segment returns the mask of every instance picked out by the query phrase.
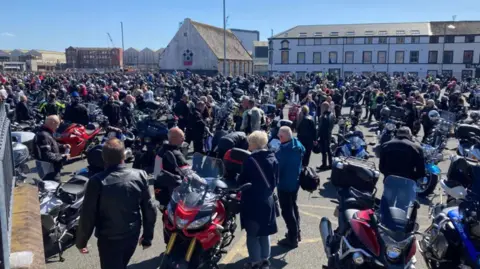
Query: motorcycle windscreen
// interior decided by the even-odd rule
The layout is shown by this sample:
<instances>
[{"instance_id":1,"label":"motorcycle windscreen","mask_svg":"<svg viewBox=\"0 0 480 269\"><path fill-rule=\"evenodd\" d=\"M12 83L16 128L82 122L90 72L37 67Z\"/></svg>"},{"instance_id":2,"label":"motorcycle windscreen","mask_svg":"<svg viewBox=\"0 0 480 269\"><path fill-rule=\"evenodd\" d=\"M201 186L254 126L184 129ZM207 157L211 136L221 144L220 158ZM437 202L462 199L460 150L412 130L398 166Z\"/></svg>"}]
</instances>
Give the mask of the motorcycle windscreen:
<instances>
[{"instance_id":1,"label":"motorcycle windscreen","mask_svg":"<svg viewBox=\"0 0 480 269\"><path fill-rule=\"evenodd\" d=\"M381 199L380 208L380 219L383 226L394 232L406 232L407 225L411 217L410 215L415 205L414 204L417 196L416 191L416 182L413 180L396 176L388 176L384 182L384 191Z\"/></svg>"},{"instance_id":2,"label":"motorcycle windscreen","mask_svg":"<svg viewBox=\"0 0 480 269\"><path fill-rule=\"evenodd\" d=\"M223 178L225 172L225 168L222 160L204 155L199 153L195 153L192 158L192 169L198 176L207 180L207 181L211 181L213 179Z\"/></svg>"},{"instance_id":3,"label":"motorcycle windscreen","mask_svg":"<svg viewBox=\"0 0 480 269\"><path fill-rule=\"evenodd\" d=\"M360 157L358 158L364 157L363 155L367 153L364 150L364 149L366 145L365 143L360 137L356 136L351 136L353 137L348 138L349 144L350 149L353 157Z\"/></svg>"}]
</instances>

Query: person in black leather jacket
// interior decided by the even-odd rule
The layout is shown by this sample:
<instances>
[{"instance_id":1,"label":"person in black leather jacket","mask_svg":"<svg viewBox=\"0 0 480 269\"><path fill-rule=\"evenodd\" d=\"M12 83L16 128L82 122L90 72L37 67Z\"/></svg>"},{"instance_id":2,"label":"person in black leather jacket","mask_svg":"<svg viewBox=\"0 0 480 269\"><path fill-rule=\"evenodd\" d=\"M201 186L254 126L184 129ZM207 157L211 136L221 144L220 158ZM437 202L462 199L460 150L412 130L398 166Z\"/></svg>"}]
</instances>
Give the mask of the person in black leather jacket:
<instances>
[{"instance_id":1,"label":"person in black leather jacket","mask_svg":"<svg viewBox=\"0 0 480 269\"><path fill-rule=\"evenodd\" d=\"M332 164L332 152L330 147L330 143L332 136L332 132L335 122L335 118L330 111L330 105L328 102L324 102L321 106L322 114L319 120L318 141L320 144L322 155L322 165L316 169L323 170L330 168ZM328 166L326 165L328 160Z\"/></svg>"},{"instance_id":2,"label":"person in black leather jacket","mask_svg":"<svg viewBox=\"0 0 480 269\"><path fill-rule=\"evenodd\" d=\"M121 115L122 121L124 126L129 127L131 127L133 124L134 119L133 118L134 104L134 100L133 96L129 95L128 94L125 98L123 105L121 107Z\"/></svg>"},{"instance_id":3,"label":"person in black leather jacket","mask_svg":"<svg viewBox=\"0 0 480 269\"><path fill-rule=\"evenodd\" d=\"M216 151L217 151L217 158L222 159L227 151L233 148L238 148L246 150L248 147L247 137L245 133L243 132L233 132L226 135L219 139L219 140Z\"/></svg>"},{"instance_id":4,"label":"person in black leather jacket","mask_svg":"<svg viewBox=\"0 0 480 269\"><path fill-rule=\"evenodd\" d=\"M412 135L410 129L405 126L397 130L396 137L382 145L380 150L379 167L380 171L384 174L384 179L391 175L405 177L416 181L417 180L425 176L425 163L423 149L412 141Z\"/></svg>"},{"instance_id":5,"label":"person in black leather jacket","mask_svg":"<svg viewBox=\"0 0 480 269\"><path fill-rule=\"evenodd\" d=\"M205 128L207 125L206 121L203 115L204 110L205 111L206 107L205 103L202 101L197 102L195 111L192 114L189 121L191 136L189 135L193 141L194 147L194 152L203 153L204 149L204 142Z\"/></svg>"},{"instance_id":6,"label":"person in black leather jacket","mask_svg":"<svg viewBox=\"0 0 480 269\"><path fill-rule=\"evenodd\" d=\"M30 109L28 106L27 101L27 97L23 95L23 96L20 97L20 102L16 105L15 109L15 113L17 122L27 121L32 119L32 114Z\"/></svg>"},{"instance_id":7,"label":"person in black leather jacket","mask_svg":"<svg viewBox=\"0 0 480 269\"><path fill-rule=\"evenodd\" d=\"M68 122L80 124L84 126L87 126L89 122L88 110L87 109L84 105L80 103L80 98L78 92L73 92L72 95L72 103L68 106L66 108L64 115L64 120Z\"/></svg>"},{"instance_id":8,"label":"person in black leather jacket","mask_svg":"<svg viewBox=\"0 0 480 269\"><path fill-rule=\"evenodd\" d=\"M113 137L105 143L102 150L102 154L106 167L104 171L93 176L88 182L86 187L82 211L80 217L76 240L76 245L82 254L88 253L87 244L95 228L95 235L98 239L98 248L100 259L100 268L105 269L126 269L129 261L139 243L145 248L151 247L156 219L156 212L151 199L146 173L142 170L127 168L124 163L125 157L123 142ZM143 235L139 235L143 227Z\"/></svg>"},{"instance_id":9,"label":"person in black leather jacket","mask_svg":"<svg viewBox=\"0 0 480 269\"><path fill-rule=\"evenodd\" d=\"M71 146L67 145L61 145L53 138L53 134L57 129L60 124L60 119L55 115L51 115L46 118L45 123L36 134L33 141L34 145L33 150L33 155L36 161L37 160L36 164L39 175L42 180L47 180L60 181L60 173L63 166L63 162L67 159L69 155L61 154L60 149L65 149Z\"/></svg>"},{"instance_id":10,"label":"person in black leather jacket","mask_svg":"<svg viewBox=\"0 0 480 269\"><path fill-rule=\"evenodd\" d=\"M313 117L309 115L309 109L306 105L301 107L301 111L297 118L297 138L305 148L305 152L303 156L302 165L304 166L308 166L312 150L314 145L314 141L316 140L316 132L315 123Z\"/></svg>"},{"instance_id":11,"label":"person in black leather jacket","mask_svg":"<svg viewBox=\"0 0 480 269\"><path fill-rule=\"evenodd\" d=\"M189 100L188 95L184 94L181 99L175 106L174 111L175 115L179 117L178 124L179 128L183 130L186 128L189 116L191 111L188 105Z\"/></svg>"},{"instance_id":12,"label":"person in black leather jacket","mask_svg":"<svg viewBox=\"0 0 480 269\"><path fill-rule=\"evenodd\" d=\"M119 127L121 119L121 110L120 106L116 103L114 102L114 98L113 96L109 96L108 101L103 108L103 113L108 119L110 127L111 126Z\"/></svg>"}]
</instances>

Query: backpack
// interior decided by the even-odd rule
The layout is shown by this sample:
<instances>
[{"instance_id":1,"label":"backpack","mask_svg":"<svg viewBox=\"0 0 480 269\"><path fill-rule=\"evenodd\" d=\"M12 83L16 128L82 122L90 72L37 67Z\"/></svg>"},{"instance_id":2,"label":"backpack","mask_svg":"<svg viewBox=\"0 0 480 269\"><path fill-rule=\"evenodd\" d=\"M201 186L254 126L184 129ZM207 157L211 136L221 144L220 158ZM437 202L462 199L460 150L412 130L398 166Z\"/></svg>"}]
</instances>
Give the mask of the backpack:
<instances>
[{"instance_id":1,"label":"backpack","mask_svg":"<svg viewBox=\"0 0 480 269\"><path fill-rule=\"evenodd\" d=\"M306 191L311 192L312 192L318 189L320 184L320 179L313 168L311 167L303 167L299 178L299 183L301 188Z\"/></svg>"}]
</instances>

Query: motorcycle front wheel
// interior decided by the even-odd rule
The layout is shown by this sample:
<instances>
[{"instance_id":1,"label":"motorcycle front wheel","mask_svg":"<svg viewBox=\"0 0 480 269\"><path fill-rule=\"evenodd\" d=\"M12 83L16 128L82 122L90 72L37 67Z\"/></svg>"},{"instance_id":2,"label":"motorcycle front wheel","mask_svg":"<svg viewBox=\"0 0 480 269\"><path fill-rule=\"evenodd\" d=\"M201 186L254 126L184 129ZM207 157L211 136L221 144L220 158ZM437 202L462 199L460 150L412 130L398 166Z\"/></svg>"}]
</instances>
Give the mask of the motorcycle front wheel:
<instances>
[{"instance_id":1,"label":"motorcycle front wheel","mask_svg":"<svg viewBox=\"0 0 480 269\"><path fill-rule=\"evenodd\" d=\"M417 188L418 188L417 192L420 197L424 197L428 196L434 192L435 188L437 185L439 178L439 176L435 174L429 174L425 177L418 180L417 181Z\"/></svg>"}]
</instances>

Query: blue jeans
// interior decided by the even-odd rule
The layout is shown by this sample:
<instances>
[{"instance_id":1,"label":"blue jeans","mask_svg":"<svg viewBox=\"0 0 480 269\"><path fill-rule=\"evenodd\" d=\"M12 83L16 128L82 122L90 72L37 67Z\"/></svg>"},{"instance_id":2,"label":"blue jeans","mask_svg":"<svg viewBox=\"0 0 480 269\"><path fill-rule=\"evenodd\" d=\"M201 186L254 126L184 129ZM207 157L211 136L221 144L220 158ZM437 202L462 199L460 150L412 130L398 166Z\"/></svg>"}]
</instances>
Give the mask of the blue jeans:
<instances>
[{"instance_id":1,"label":"blue jeans","mask_svg":"<svg viewBox=\"0 0 480 269\"><path fill-rule=\"evenodd\" d=\"M271 250L270 240L270 236L251 236L247 235L247 239L246 242L249 255L249 261L252 263L257 263L270 258Z\"/></svg>"}]
</instances>

